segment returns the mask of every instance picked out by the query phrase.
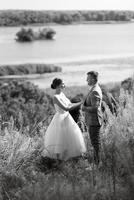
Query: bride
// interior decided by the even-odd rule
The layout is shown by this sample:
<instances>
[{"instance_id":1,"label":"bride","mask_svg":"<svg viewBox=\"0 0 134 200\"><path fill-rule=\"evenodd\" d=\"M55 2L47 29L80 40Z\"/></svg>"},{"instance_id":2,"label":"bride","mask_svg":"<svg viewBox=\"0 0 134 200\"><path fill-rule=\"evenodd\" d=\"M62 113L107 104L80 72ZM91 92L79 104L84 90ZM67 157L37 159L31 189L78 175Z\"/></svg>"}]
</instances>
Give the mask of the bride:
<instances>
[{"instance_id":1,"label":"bride","mask_svg":"<svg viewBox=\"0 0 134 200\"><path fill-rule=\"evenodd\" d=\"M46 132L44 136L44 143L43 156L55 159L66 160L70 158L79 156L83 154L86 150L84 139L80 129L69 113L69 111L81 105L82 102L76 103L71 103L70 101L65 95L62 91L63 90L65 86L62 80L57 78L55 78L51 84L51 88L55 90L54 100L54 104L56 112L51 122L48 127Z\"/></svg>"}]
</instances>

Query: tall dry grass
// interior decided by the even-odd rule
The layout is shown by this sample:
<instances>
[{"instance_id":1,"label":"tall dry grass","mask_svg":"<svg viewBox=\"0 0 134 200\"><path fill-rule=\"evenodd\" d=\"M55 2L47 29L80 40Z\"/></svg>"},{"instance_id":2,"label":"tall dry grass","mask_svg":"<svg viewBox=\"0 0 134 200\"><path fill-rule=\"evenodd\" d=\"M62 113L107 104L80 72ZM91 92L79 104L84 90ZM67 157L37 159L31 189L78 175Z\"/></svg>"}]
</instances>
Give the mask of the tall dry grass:
<instances>
[{"instance_id":1,"label":"tall dry grass","mask_svg":"<svg viewBox=\"0 0 134 200\"><path fill-rule=\"evenodd\" d=\"M123 91L120 92L120 104L117 116L112 115L107 107L108 118L109 117L107 126L102 127L101 140L101 161L99 167L96 167L93 162L92 155L93 151L88 134L84 132L84 135L88 150L84 157L77 159L73 159L66 162L63 162L50 168L47 167L47 163L43 162L41 154L43 146L43 135L45 131L44 127L41 127L39 136L30 137L25 131L25 133L17 132L14 127L13 119L10 120L4 129L2 127L2 122L1 120L0 139L0 199L28 200L32 198L34 200L55 199L60 200L72 199L77 200L81 199L84 200L88 199L93 200L134 200L134 95Z\"/></svg>"}]
</instances>

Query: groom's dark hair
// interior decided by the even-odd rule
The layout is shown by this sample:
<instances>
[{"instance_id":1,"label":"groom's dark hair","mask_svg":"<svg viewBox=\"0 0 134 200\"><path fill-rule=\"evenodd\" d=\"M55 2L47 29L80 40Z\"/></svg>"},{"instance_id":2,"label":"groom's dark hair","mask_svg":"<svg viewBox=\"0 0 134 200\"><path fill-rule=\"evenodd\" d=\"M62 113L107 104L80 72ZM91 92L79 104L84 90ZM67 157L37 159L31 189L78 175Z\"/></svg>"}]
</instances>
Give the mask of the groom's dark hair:
<instances>
[{"instance_id":1,"label":"groom's dark hair","mask_svg":"<svg viewBox=\"0 0 134 200\"><path fill-rule=\"evenodd\" d=\"M97 83L98 80L98 74L99 76L98 72L94 71L90 71L86 74L89 75L91 75Z\"/></svg>"}]
</instances>

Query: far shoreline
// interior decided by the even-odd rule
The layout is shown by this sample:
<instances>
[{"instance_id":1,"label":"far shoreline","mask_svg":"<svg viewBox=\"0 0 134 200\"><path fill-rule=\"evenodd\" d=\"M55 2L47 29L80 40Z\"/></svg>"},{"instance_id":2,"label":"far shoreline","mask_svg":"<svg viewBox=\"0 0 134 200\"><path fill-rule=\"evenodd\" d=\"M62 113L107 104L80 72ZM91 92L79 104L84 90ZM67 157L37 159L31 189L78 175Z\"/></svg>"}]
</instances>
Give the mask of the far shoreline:
<instances>
[{"instance_id":1,"label":"far shoreline","mask_svg":"<svg viewBox=\"0 0 134 200\"><path fill-rule=\"evenodd\" d=\"M77 25L100 25L98 24L106 25L110 24L110 25L114 24L112 25L121 24L125 24L134 23L134 20L124 21L107 20L103 21L82 21L78 22L64 23L53 23L55 22L47 23L32 23L25 25L20 24L22 25L0 25L0 28L17 27L36 27L47 26L45 27L52 26L62 26Z\"/></svg>"}]
</instances>

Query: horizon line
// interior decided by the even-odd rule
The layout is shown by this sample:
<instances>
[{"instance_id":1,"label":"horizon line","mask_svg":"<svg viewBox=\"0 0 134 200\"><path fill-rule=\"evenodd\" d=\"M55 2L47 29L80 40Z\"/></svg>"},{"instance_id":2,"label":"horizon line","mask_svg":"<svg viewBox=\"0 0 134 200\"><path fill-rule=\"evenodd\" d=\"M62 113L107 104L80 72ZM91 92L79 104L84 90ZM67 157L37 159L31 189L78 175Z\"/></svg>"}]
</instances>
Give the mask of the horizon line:
<instances>
[{"instance_id":1,"label":"horizon line","mask_svg":"<svg viewBox=\"0 0 134 200\"><path fill-rule=\"evenodd\" d=\"M1 9L0 10L1 11L10 11L8 10L15 11L118 11L116 12L121 11L127 11L134 12L134 8L133 10L129 9L33 9L29 8L31 9L27 8L22 8L24 9L16 8L17 9L12 8L8 8L4 9L5 8Z\"/></svg>"}]
</instances>

